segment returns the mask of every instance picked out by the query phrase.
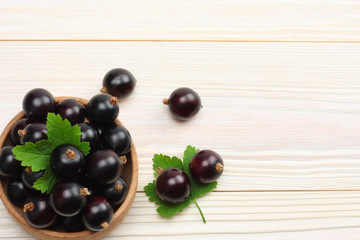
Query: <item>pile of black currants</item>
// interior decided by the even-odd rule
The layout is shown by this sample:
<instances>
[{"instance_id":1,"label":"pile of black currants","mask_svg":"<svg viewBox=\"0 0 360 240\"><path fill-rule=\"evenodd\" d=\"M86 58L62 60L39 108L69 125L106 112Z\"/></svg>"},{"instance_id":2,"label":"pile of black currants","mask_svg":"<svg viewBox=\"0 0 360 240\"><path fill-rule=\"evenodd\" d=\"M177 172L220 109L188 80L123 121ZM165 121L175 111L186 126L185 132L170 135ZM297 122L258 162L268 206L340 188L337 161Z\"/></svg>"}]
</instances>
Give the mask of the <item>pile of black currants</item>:
<instances>
[{"instance_id":1,"label":"pile of black currants","mask_svg":"<svg viewBox=\"0 0 360 240\"><path fill-rule=\"evenodd\" d=\"M105 93L98 94L91 98L86 106L81 100L68 98L56 103L52 94L45 89L37 88L27 93L23 100L23 110L26 116L14 124L11 130L10 135L13 145L18 145L47 139L47 130L45 122L48 113L53 112L68 120L72 125L79 124L82 134L81 139L90 143L91 150L89 155L85 157L81 151L72 145L66 144L60 145L51 153L50 164L53 173L60 179L54 186L50 194L46 195L34 189L33 185L35 181L44 175L44 171L35 172L29 167L22 167L21 162L16 160L12 151L13 146L6 146L1 149L0 162L0 175L10 178L7 190L7 196L14 205L23 208L24 217L29 224L37 228L47 228L53 226L60 226L68 232L75 232L87 229L94 231L99 231L107 228L112 221L114 212L122 203L127 195L128 185L122 176L124 165L129 157L132 141L130 134L127 129L114 123L119 113L118 98Z\"/></svg>"}]
</instances>

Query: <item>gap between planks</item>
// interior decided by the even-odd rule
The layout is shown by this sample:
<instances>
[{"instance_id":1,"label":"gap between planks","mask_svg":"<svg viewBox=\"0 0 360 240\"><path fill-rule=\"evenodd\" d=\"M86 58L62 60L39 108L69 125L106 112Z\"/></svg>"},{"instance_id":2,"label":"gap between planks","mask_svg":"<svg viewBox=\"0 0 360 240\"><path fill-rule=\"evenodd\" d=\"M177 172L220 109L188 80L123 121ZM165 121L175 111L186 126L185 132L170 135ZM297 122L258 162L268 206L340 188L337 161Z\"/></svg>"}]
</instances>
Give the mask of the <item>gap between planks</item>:
<instances>
[{"instance_id":1,"label":"gap between planks","mask_svg":"<svg viewBox=\"0 0 360 240\"><path fill-rule=\"evenodd\" d=\"M222 193L273 193L280 192L278 193L295 192L360 192L360 189L320 189L316 190L306 189L303 189L299 190L215 190L211 192ZM145 193L145 191L141 190L137 190L137 193Z\"/></svg>"}]
</instances>

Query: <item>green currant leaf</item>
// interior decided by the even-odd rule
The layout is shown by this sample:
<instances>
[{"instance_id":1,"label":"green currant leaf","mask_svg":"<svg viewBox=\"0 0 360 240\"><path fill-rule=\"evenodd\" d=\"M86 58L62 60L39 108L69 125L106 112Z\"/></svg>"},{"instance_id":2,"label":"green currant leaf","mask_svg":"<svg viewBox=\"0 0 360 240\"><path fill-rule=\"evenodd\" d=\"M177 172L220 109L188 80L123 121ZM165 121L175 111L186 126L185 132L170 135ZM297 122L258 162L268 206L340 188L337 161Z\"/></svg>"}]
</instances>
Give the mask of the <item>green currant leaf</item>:
<instances>
[{"instance_id":1,"label":"green currant leaf","mask_svg":"<svg viewBox=\"0 0 360 240\"><path fill-rule=\"evenodd\" d=\"M37 179L33 185L33 186L36 190L40 190L43 193L49 194L51 191L53 187L57 182L59 180L53 173L50 166L48 166L45 171L44 175L41 178Z\"/></svg>"},{"instance_id":2,"label":"green currant leaf","mask_svg":"<svg viewBox=\"0 0 360 240\"><path fill-rule=\"evenodd\" d=\"M166 155L160 154L155 154L153 159L153 167L155 179L158 175L157 171L158 167L164 170L170 168L176 168L183 169L183 165L181 160L178 158L174 156L175 157L169 158L171 157Z\"/></svg>"}]
</instances>

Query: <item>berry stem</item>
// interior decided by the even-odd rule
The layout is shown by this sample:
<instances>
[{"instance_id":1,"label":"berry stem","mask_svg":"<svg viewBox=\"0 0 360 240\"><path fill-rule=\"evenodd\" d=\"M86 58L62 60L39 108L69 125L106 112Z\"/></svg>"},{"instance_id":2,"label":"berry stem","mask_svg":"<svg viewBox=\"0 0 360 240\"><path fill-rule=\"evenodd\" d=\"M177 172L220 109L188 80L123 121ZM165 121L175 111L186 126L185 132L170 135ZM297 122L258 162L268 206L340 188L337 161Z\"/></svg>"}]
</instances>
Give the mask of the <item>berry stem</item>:
<instances>
[{"instance_id":1,"label":"berry stem","mask_svg":"<svg viewBox=\"0 0 360 240\"><path fill-rule=\"evenodd\" d=\"M164 105L168 105L169 103L169 99L163 99L163 103Z\"/></svg>"},{"instance_id":2,"label":"berry stem","mask_svg":"<svg viewBox=\"0 0 360 240\"><path fill-rule=\"evenodd\" d=\"M194 202L198 209L202 218L204 225L206 222L205 218L199 206L196 201L197 200L192 201Z\"/></svg>"}]
</instances>

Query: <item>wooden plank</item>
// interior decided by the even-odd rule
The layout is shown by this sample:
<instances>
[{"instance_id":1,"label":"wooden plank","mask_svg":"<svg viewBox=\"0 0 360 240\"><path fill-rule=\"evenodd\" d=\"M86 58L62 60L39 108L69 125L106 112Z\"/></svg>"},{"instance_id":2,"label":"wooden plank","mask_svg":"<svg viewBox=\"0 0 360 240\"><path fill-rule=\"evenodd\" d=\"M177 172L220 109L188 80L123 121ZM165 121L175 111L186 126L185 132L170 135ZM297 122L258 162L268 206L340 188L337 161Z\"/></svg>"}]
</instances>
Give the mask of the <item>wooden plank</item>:
<instances>
[{"instance_id":1,"label":"wooden plank","mask_svg":"<svg viewBox=\"0 0 360 240\"><path fill-rule=\"evenodd\" d=\"M0 42L0 107L1 111L0 128L4 128L14 114L20 110L23 95L31 88L40 87L47 88L57 96L72 95L88 99L99 91L103 75L112 67L124 67L132 71L138 79L137 91L127 100L120 103L120 119L131 132L139 154L139 189L152 180L151 157L157 152L181 157L186 145L191 144L203 149L208 148L219 152L225 160L225 172L219 183L219 191L276 190L332 190L359 189L360 175L360 133L359 129L360 123L360 44L278 43L182 43L104 42ZM187 122L179 122L172 119L162 101L174 88L184 86L193 87L203 99L203 108L196 118Z\"/></svg>"},{"instance_id":2,"label":"wooden plank","mask_svg":"<svg viewBox=\"0 0 360 240\"><path fill-rule=\"evenodd\" d=\"M201 218L194 204L175 217L168 219L161 218L156 213L154 204L149 202L143 193L138 193L133 206L125 220L104 239L116 239L120 237L124 239L186 239L203 238L216 239L220 238L231 239L237 238L249 239L326 239L321 237L326 235L327 239L356 239L359 233L360 219L360 191L352 192L282 192L260 193L212 193L198 200L207 220L206 224L202 223ZM8 216L2 204L0 207L0 238L9 239L33 239L14 222Z\"/></svg>"},{"instance_id":3,"label":"wooden plank","mask_svg":"<svg viewBox=\"0 0 360 240\"><path fill-rule=\"evenodd\" d=\"M11 39L16 40L32 39L103 40L203 40L248 41L360 41L360 2L355 0L312 1L308 0L298 1L274 0L228 0L224 1L208 0L195 0L173 1L164 0L150 1L128 1L124 0L114 1L108 0L100 1L65 1L61 0L49 1L30 0L28 1L0 1L0 40Z\"/></svg>"}]
</instances>

